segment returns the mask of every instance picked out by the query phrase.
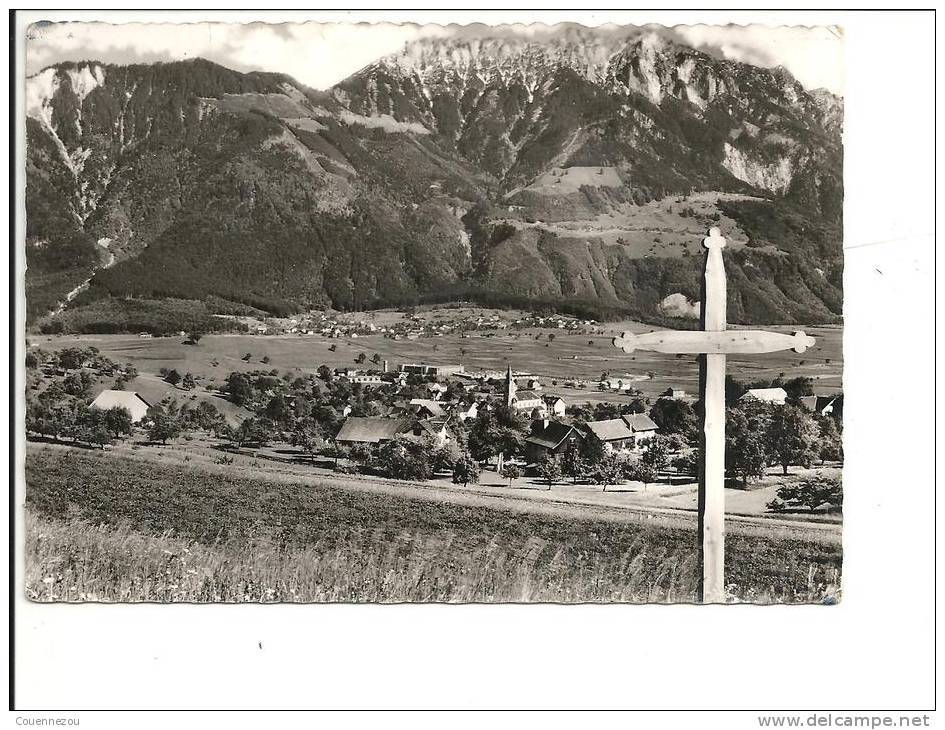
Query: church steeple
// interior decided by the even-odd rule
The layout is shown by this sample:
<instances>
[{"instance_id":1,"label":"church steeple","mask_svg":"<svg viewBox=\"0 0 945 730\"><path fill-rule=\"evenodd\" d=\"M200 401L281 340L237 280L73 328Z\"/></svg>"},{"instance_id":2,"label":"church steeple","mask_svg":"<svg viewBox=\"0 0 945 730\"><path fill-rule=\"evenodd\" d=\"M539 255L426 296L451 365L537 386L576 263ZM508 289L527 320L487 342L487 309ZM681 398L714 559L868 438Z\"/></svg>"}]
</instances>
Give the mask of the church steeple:
<instances>
[{"instance_id":1,"label":"church steeple","mask_svg":"<svg viewBox=\"0 0 945 730\"><path fill-rule=\"evenodd\" d=\"M516 384L512 372L511 364L509 364L507 369L506 380L506 406L510 408L512 407L516 389Z\"/></svg>"}]
</instances>

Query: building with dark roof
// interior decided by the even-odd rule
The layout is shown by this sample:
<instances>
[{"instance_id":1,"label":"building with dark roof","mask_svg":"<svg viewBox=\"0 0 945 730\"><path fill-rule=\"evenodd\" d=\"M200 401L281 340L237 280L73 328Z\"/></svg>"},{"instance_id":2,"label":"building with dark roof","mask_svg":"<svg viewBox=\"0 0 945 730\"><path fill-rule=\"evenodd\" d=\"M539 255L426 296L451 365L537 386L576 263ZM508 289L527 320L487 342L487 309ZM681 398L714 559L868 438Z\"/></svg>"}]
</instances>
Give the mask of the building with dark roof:
<instances>
[{"instance_id":1,"label":"building with dark roof","mask_svg":"<svg viewBox=\"0 0 945 730\"><path fill-rule=\"evenodd\" d=\"M577 441L583 438L583 434L572 425L551 421L542 423L536 422L535 431L525 439L525 458L530 463L535 463L549 456L563 453L571 442Z\"/></svg>"}]
</instances>

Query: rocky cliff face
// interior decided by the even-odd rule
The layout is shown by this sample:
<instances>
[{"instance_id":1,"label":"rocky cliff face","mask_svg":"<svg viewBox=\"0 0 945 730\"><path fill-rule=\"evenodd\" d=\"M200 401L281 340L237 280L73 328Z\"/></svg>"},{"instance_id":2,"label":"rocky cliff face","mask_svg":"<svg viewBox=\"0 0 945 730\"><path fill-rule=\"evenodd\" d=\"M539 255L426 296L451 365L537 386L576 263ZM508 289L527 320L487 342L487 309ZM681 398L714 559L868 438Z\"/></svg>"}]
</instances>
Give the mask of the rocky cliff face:
<instances>
[{"instance_id":1,"label":"rocky cliff face","mask_svg":"<svg viewBox=\"0 0 945 730\"><path fill-rule=\"evenodd\" d=\"M691 309L663 305L698 296L699 240L706 226L718 224L729 237L733 320L768 321L834 320L840 313L841 101L823 91L807 92L782 69L768 70L715 59L663 36L636 30L599 32L572 27L536 39L496 37L425 39L367 67L327 92L315 92L280 74L240 74L204 61L124 67L88 63L54 66L27 80L28 308L33 319L60 306L67 293L90 282L69 306L108 296L220 297L280 311L312 306L365 307L461 293L511 294L560 303L595 302L651 319Z\"/></svg>"}]
</instances>

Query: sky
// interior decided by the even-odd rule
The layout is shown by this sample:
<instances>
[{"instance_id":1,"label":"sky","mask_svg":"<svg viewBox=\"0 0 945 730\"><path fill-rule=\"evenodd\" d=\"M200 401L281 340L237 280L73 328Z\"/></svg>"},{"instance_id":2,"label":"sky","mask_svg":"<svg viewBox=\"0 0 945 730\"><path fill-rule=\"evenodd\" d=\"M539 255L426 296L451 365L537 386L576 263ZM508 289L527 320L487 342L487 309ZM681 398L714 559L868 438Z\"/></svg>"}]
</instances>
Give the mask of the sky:
<instances>
[{"instance_id":1,"label":"sky","mask_svg":"<svg viewBox=\"0 0 945 730\"><path fill-rule=\"evenodd\" d=\"M95 22L35 24L28 30L26 48L26 71L29 76L56 62L90 60L119 64L182 60L200 56L241 72L260 70L286 73L315 89L326 89L384 55L399 51L405 43L424 37L470 34L477 31L473 27L382 23L179 23L130 23L119 25ZM823 88L843 95L843 34L838 28L787 26L674 26L667 31L693 46L714 55L765 67L784 66L808 89ZM502 26L502 33L538 36L549 31L548 26L534 25Z\"/></svg>"}]
</instances>

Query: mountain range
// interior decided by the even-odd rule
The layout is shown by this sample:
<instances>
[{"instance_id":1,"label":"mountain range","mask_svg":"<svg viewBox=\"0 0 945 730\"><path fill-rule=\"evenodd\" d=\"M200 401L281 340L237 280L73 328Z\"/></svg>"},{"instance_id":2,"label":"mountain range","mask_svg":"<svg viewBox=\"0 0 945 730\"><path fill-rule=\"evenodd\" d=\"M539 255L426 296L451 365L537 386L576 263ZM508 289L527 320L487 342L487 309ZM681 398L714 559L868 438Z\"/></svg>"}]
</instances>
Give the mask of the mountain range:
<instances>
[{"instance_id":1,"label":"mountain range","mask_svg":"<svg viewBox=\"0 0 945 730\"><path fill-rule=\"evenodd\" d=\"M124 66L87 61L54 65L27 79L27 319L34 324L107 302L193 300L221 313L246 307L279 314L314 308L353 310L459 298L519 306L539 306L656 321L697 318L703 235L714 225L728 238L729 320L738 323L838 322L842 309L842 99L824 90L807 90L782 68L762 68L715 57L657 32L634 29L616 34L569 25L540 39L499 35L416 40L323 92L310 89L284 74L234 71L205 60Z\"/></svg>"}]
</instances>

